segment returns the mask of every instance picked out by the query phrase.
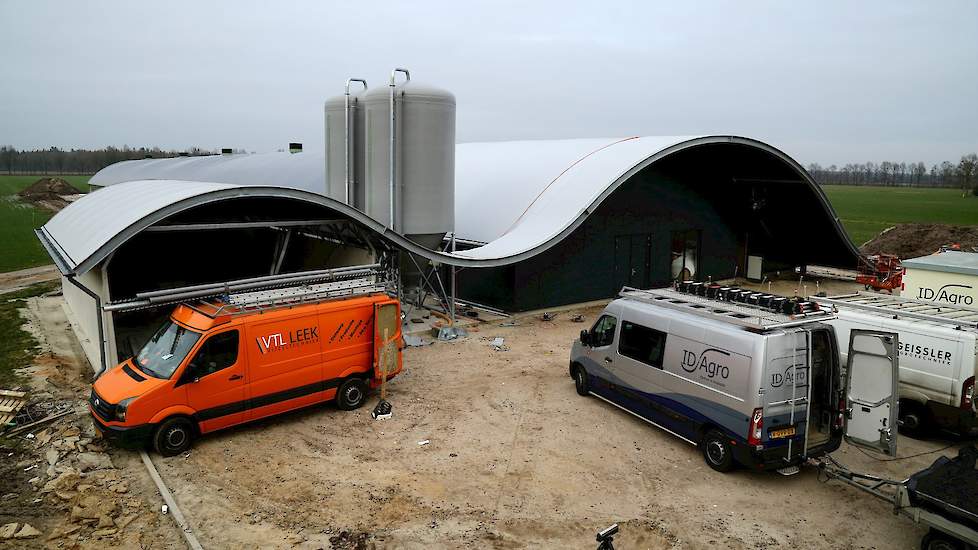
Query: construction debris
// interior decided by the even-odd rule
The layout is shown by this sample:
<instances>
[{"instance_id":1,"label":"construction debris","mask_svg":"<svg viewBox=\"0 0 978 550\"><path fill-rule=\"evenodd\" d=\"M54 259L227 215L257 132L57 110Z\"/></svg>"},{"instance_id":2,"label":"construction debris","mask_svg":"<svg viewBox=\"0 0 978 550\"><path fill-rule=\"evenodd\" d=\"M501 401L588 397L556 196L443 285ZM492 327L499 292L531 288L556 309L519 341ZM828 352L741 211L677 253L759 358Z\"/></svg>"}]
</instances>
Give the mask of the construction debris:
<instances>
[{"instance_id":1,"label":"construction debris","mask_svg":"<svg viewBox=\"0 0 978 550\"><path fill-rule=\"evenodd\" d=\"M13 536L17 539L22 539L33 538L41 535L41 532L29 524L24 523L20 530L16 532Z\"/></svg>"},{"instance_id":2,"label":"construction debris","mask_svg":"<svg viewBox=\"0 0 978 550\"><path fill-rule=\"evenodd\" d=\"M16 435L33 429L39 426L58 419L71 413L71 403L66 401L40 401L42 402L32 403L27 406L22 408L16 415L12 421L14 426L8 431L8 435ZM32 439L32 434L28 434L28 438Z\"/></svg>"},{"instance_id":3,"label":"construction debris","mask_svg":"<svg viewBox=\"0 0 978 550\"><path fill-rule=\"evenodd\" d=\"M494 337L490 343L491 348L496 351L507 351L510 349L504 343L505 341L503 337Z\"/></svg>"},{"instance_id":4,"label":"construction debris","mask_svg":"<svg viewBox=\"0 0 978 550\"><path fill-rule=\"evenodd\" d=\"M577 323L582 323L586 320L585 319L584 315L579 314L571 318L571 321Z\"/></svg>"},{"instance_id":5,"label":"construction debris","mask_svg":"<svg viewBox=\"0 0 978 550\"><path fill-rule=\"evenodd\" d=\"M444 327L444 326L431 329L433 334L438 340L446 341L468 336L468 332L464 329L452 326Z\"/></svg>"},{"instance_id":6,"label":"construction debris","mask_svg":"<svg viewBox=\"0 0 978 550\"><path fill-rule=\"evenodd\" d=\"M556 318L557 314L558 313L549 312L545 312L540 318L544 321L552 321Z\"/></svg>"},{"instance_id":7,"label":"construction debris","mask_svg":"<svg viewBox=\"0 0 978 550\"><path fill-rule=\"evenodd\" d=\"M433 344L433 342L423 340L420 336L405 334L403 336L404 342L407 347L421 347Z\"/></svg>"},{"instance_id":8,"label":"construction debris","mask_svg":"<svg viewBox=\"0 0 978 550\"><path fill-rule=\"evenodd\" d=\"M9 523L3 525L0 529L0 539L8 539L12 538L18 530L18 523Z\"/></svg>"}]
</instances>

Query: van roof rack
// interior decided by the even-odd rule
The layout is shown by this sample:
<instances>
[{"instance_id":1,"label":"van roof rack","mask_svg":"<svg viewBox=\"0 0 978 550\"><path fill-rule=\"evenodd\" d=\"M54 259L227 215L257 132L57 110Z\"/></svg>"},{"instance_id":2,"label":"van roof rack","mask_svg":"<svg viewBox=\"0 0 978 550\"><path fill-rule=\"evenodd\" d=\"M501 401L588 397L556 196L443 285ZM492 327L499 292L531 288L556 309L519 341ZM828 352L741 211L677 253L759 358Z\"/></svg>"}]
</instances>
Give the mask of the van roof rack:
<instances>
[{"instance_id":1,"label":"van roof rack","mask_svg":"<svg viewBox=\"0 0 978 550\"><path fill-rule=\"evenodd\" d=\"M281 301L301 295L312 295L310 299L328 299L330 292L340 297L359 287L366 287L360 293L374 292L371 285L382 286L384 291L396 291L397 273L378 263L368 264L273 275L137 293L133 299L109 303L103 306L104 311L118 312L133 311L181 303L186 304L218 298L224 304L228 296L241 296L240 300L254 300L260 303L269 296ZM332 286L320 286L327 283L340 283ZM323 296L316 297L317 292Z\"/></svg>"},{"instance_id":2,"label":"van roof rack","mask_svg":"<svg viewBox=\"0 0 978 550\"><path fill-rule=\"evenodd\" d=\"M238 315L256 312L264 312L269 310L331 300L348 298L379 293L385 293L390 285L385 282L376 281L373 276L360 278L297 286L233 293L212 301L205 299L185 304L198 312L213 318L225 315Z\"/></svg>"},{"instance_id":3,"label":"van roof rack","mask_svg":"<svg viewBox=\"0 0 978 550\"><path fill-rule=\"evenodd\" d=\"M863 292L816 299L820 302L839 307L843 307L865 311L896 319L902 317L922 320L940 324L952 326L959 330L964 329L978 330L978 309L971 308L959 305L930 302L907 297L885 295Z\"/></svg>"},{"instance_id":4,"label":"van roof rack","mask_svg":"<svg viewBox=\"0 0 978 550\"><path fill-rule=\"evenodd\" d=\"M667 288L644 290L625 286L619 294L622 298L651 304L743 327L753 331L765 331L803 325L817 321L835 318L834 314L826 310L819 309L808 301L795 301L803 307L799 313L786 314L768 307L747 303L740 303L728 300L686 293ZM728 292L745 292L772 300L791 300L787 298L729 287L718 287Z\"/></svg>"}]
</instances>

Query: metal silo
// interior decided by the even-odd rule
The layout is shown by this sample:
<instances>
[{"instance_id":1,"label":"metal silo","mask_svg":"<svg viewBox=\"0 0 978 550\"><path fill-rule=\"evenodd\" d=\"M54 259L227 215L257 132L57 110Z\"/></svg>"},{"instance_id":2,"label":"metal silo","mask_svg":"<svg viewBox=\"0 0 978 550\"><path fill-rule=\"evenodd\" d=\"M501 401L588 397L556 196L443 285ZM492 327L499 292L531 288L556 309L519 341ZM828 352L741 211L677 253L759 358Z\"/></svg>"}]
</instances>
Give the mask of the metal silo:
<instances>
[{"instance_id":1,"label":"metal silo","mask_svg":"<svg viewBox=\"0 0 978 550\"><path fill-rule=\"evenodd\" d=\"M366 80L352 78L347 80L344 95L330 98L325 102L326 180L326 194L330 197L364 210L364 180L363 176L365 155L364 138L364 121L365 115L362 103L367 87ZM359 92L351 93L350 87L354 83L362 84L362 88Z\"/></svg>"},{"instance_id":2,"label":"metal silo","mask_svg":"<svg viewBox=\"0 0 978 550\"><path fill-rule=\"evenodd\" d=\"M411 81L407 70L394 69L387 88L375 88L364 95L362 102L365 111L366 149L365 170L366 192L365 213L428 248L437 248L446 233L454 230L454 203L455 97L450 92ZM407 79L398 85L394 77L401 72Z\"/></svg>"}]
</instances>

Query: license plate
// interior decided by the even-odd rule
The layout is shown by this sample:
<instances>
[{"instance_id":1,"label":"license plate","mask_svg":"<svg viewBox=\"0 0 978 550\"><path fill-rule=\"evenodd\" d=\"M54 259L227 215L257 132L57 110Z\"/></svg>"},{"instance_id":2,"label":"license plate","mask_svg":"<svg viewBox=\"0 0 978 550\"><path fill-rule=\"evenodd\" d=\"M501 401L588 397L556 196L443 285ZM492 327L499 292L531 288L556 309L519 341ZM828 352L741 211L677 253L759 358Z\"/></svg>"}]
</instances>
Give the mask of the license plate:
<instances>
[{"instance_id":1,"label":"license plate","mask_svg":"<svg viewBox=\"0 0 978 550\"><path fill-rule=\"evenodd\" d=\"M769 433L769 438L772 439L784 438L794 436L796 433L796 429L794 426L785 428L773 430Z\"/></svg>"}]
</instances>

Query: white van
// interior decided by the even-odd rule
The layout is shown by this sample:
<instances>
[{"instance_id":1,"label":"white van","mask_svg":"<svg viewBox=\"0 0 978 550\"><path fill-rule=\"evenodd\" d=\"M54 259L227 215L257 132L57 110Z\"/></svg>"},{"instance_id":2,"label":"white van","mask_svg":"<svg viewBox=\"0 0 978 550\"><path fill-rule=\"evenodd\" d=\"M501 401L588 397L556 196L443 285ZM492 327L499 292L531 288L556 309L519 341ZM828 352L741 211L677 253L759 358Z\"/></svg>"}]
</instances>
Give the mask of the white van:
<instances>
[{"instance_id":1,"label":"white van","mask_svg":"<svg viewBox=\"0 0 978 550\"><path fill-rule=\"evenodd\" d=\"M964 435L978 435L978 417L975 412L974 393L976 375L978 371L978 309L928 302L902 297L860 292L854 294L815 299L824 305L834 307L838 318L828 322L835 328L840 342L845 341L852 329L882 330L899 333L900 370L899 374L900 418L904 430L911 434L925 433L934 427L945 429Z\"/></svg>"},{"instance_id":2,"label":"white van","mask_svg":"<svg viewBox=\"0 0 978 550\"><path fill-rule=\"evenodd\" d=\"M683 283L676 289L641 290L624 288L618 299L610 303L590 330L585 330L571 348L570 369L578 394L598 397L701 448L706 463L715 470L728 471L737 464L753 469L774 469L791 474L804 459L836 450L845 436L849 441L893 454L896 439L891 432L896 414L897 337L880 331L852 331L848 368L842 368L833 328L824 322L834 317L813 303L711 284Z\"/></svg>"}]
</instances>

